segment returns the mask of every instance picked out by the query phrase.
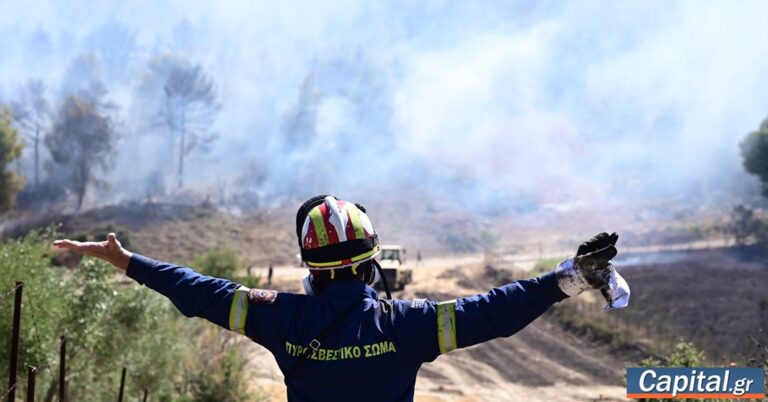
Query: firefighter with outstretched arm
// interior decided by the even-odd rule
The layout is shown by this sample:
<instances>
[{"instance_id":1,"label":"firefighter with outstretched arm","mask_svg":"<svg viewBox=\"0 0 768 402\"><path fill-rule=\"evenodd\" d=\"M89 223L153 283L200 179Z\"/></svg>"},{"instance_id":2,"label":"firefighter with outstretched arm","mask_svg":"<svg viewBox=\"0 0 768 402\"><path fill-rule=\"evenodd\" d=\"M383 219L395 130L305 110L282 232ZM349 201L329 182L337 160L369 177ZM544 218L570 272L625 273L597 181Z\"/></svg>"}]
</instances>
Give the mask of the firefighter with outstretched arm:
<instances>
[{"instance_id":1,"label":"firefighter with outstretched arm","mask_svg":"<svg viewBox=\"0 0 768 402\"><path fill-rule=\"evenodd\" d=\"M303 262L310 272L303 282L306 294L296 294L264 289L250 289L225 279L206 276L184 267L157 260L125 250L112 232L103 242L54 241L54 246L107 261L125 272L127 276L167 297L184 316L205 318L215 324L246 336L269 350L274 356L284 376L289 401L413 401L417 372L423 363L432 361L442 354L500 337L508 337L519 331L541 315L553 304L589 289L601 289L610 309L627 306L630 290L612 266L611 259L616 256L617 234L601 233L581 245L573 258L563 261L551 272L533 279L516 281L477 295L440 302L425 299L405 300L380 299L371 286L382 276L375 258L380 250L378 237L364 207L326 195L312 197L299 208L296 218L296 232Z\"/></svg>"}]
</instances>

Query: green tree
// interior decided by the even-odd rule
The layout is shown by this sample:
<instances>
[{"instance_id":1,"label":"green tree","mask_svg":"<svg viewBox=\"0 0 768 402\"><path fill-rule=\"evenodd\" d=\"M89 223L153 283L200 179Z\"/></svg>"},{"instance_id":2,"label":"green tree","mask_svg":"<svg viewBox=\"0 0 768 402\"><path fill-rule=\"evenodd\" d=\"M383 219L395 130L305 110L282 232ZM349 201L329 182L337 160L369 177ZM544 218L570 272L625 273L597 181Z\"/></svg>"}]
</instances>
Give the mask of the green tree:
<instances>
[{"instance_id":1,"label":"green tree","mask_svg":"<svg viewBox=\"0 0 768 402\"><path fill-rule=\"evenodd\" d=\"M81 209L87 188L91 184L101 186L107 185L104 181L98 179L95 173L97 167L103 172L110 170L117 136L112 118L101 113L98 107L89 101L75 96L70 96L64 103L59 111L50 134L46 137L45 142L55 163L67 169L68 175L68 185L77 195L77 209Z\"/></svg>"},{"instance_id":2,"label":"green tree","mask_svg":"<svg viewBox=\"0 0 768 402\"><path fill-rule=\"evenodd\" d=\"M17 173L10 171L6 171L9 165L19 158L24 145L20 142L17 130L12 127L11 122L11 113L5 108L0 105L0 212L7 210L15 203L16 194L24 187L24 180Z\"/></svg>"},{"instance_id":3,"label":"green tree","mask_svg":"<svg viewBox=\"0 0 768 402\"><path fill-rule=\"evenodd\" d=\"M750 173L755 175L761 180L763 187L763 195L768 196L768 117L761 124L758 130L750 133L740 142L740 150L743 161L744 168Z\"/></svg>"}]
</instances>

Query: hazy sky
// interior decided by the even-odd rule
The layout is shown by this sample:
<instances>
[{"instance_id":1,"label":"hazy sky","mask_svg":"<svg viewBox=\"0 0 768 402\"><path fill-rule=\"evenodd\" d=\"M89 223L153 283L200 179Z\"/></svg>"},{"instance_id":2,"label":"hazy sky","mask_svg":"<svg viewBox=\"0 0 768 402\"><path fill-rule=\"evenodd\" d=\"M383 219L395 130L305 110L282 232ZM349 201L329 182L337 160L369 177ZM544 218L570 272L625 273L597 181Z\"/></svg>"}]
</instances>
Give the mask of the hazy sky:
<instances>
[{"instance_id":1,"label":"hazy sky","mask_svg":"<svg viewBox=\"0 0 768 402\"><path fill-rule=\"evenodd\" d=\"M191 160L189 182L233 181L254 172L254 189L264 193L294 191L309 182L313 188L342 192L361 186L423 185L444 192L459 188L470 196L496 194L542 202L591 202L603 196L672 197L729 190L744 178L736 144L768 114L768 35L764 34L768 2L690 1L435 2L425 1L385 2L137 1L123 2L0 0L0 98L13 99L20 84L31 78L42 78L52 89L52 95L61 96L68 65L79 55L95 55L112 99L119 104L124 134L113 180L137 189L152 171L165 171L171 154L153 135L143 135L137 112L145 104L135 91L152 57L170 52L202 65L217 83L222 107L214 126L221 138L211 153ZM284 143L286 122L299 103L301 84L308 82L316 96L311 122L313 135L307 144Z\"/></svg>"}]
</instances>

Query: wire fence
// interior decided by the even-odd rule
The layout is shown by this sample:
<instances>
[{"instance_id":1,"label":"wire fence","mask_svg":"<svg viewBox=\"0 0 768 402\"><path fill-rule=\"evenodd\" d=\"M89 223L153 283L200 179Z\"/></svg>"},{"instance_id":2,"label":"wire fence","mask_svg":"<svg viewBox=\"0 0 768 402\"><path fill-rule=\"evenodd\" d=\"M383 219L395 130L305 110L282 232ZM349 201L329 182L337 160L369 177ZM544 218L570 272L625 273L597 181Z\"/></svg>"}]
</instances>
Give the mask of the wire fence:
<instances>
[{"instance_id":1,"label":"wire fence","mask_svg":"<svg viewBox=\"0 0 768 402\"><path fill-rule=\"evenodd\" d=\"M24 343L20 336L20 326L22 310L22 299L24 287L24 282L18 282L15 286L0 294L0 300L13 295L15 299L13 311L13 324L11 334L11 354L8 387L0 395L0 401L16 402L16 391L23 391L26 395L27 402L34 402L35 398L36 376L40 369L45 369L50 375L52 380L56 378L51 369L52 365L45 359L36 365L27 364L27 382L25 386L18 381L18 352ZM67 355L66 351L67 337L61 336L59 355L59 374L55 384L58 394L58 402L67 402L66 385L67 387L66 363ZM119 401L123 400L125 385L125 381L127 369L123 366L121 377L120 387L116 394ZM27 299L29 308L27 309L31 316L31 322L36 322L34 305L31 301L32 297ZM38 345L42 345L37 331L33 331L33 342ZM149 394L149 390L144 388L142 401L147 402Z\"/></svg>"},{"instance_id":2,"label":"wire fence","mask_svg":"<svg viewBox=\"0 0 768 402\"><path fill-rule=\"evenodd\" d=\"M0 294L0 299L3 299L7 297L15 294L16 290L21 288L25 285L22 283L20 283L15 286Z\"/></svg>"},{"instance_id":3,"label":"wire fence","mask_svg":"<svg viewBox=\"0 0 768 402\"><path fill-rule=\"evenodd\" d=\"M9 388L1 397L0 395L0 400L3 400L7 397L14 391L15 391L17 384L14 384L9 387ZM9 401L12 401L11 397L10 399L9 397Z\"/></svg>"}]
</instances>

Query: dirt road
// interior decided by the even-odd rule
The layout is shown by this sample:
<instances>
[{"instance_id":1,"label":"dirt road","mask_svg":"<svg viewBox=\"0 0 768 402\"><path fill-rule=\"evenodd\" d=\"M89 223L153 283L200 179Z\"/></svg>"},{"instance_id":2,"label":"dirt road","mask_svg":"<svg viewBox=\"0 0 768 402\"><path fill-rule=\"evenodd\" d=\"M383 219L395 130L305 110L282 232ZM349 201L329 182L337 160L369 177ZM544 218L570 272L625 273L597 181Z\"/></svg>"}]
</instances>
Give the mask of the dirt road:
<instances>
[{"instance_id":1,"label":"dirt road","mask_svg":"<svg viewBox=\"0 0 768 402\"><path fill-rule=\"evenodd\" d=\"M416 401L569 401L624 400L625 391L621 383L624 362L615 360L606 349L586 343L546 320L540 319L513 337L495 340L478 346L452 352L422 367L416 385ZM397 298L429 297L435 299L458 297L488 290L492 285L485 276L480 256L425 260L423 265L414 269L414 282L406 290L395 294ZM254 344L251 348L251 372L257 386L272 401L285 401L285 391L282 377L271 355L264 349ZM283 290L299 291L303 270L278 267L275 271L273 287Z\"/></svg>"}]
</instances>

